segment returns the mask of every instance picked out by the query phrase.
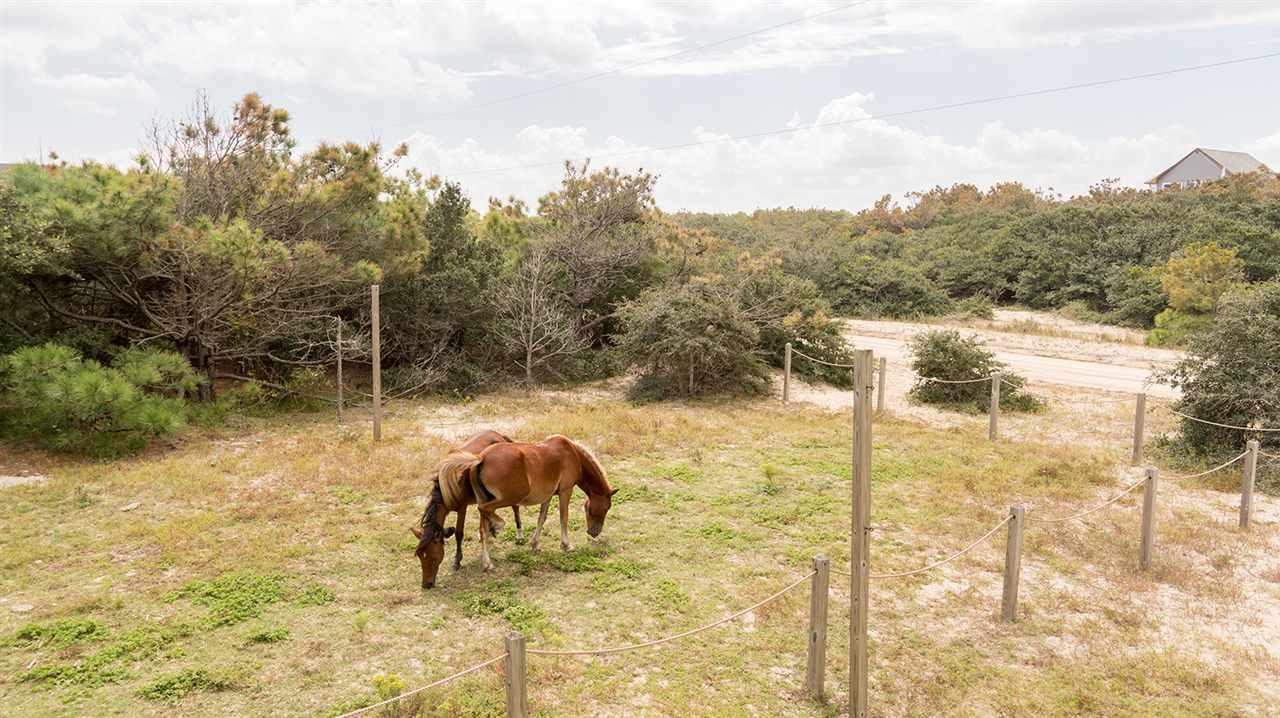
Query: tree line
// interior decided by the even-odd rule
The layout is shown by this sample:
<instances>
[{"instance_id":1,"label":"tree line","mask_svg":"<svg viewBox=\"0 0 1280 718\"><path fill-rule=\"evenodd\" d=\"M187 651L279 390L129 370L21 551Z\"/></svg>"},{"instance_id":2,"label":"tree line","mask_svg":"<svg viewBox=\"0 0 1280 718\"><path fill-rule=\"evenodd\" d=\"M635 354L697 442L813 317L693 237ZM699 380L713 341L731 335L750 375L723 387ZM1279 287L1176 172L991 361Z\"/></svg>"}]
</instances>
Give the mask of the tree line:
<instances>
[{"instance_id":1,"label":"tree line","mask_svg":"<svg viewBox=\"0 0 1280 718\"><path fill-rule=\"evenodd\" d=\"M632 396L644 399L764 392L786 342L827 362L851 361L832 314L916 318L1013 302L1147 328L1161 341L1180 342L1209 325L1240 286L1265 284L1280 272L1280 181L1265 175L1236 177L1192 190L1149 193L1102 183L1083 196L1064 198L1007 182L985 190L963 184L911 194L900 204L887 196L861 212L783 209L734 214L664 213L655 202L656 175L571 162L534 207L509 196L476 208L461 185L399 166L408 152L404 145L387 151L377 143L324 143L303 152L292 137L289 112L249 93L222 115L201 96L184 117L150 126L135 165L124 170L96 163L31 162L0 174L0 302L10 310L0 315L0 431L46 437L55 425L68 446L88 436L118 436L131 448L179 426L185 418L251 411L281 397L331 390L327 371L339 353L355 364L370 354L369 285L381 285L384 385L389 393L448 392L462 395L510 384L536 385L633 374ZM795 371L847 387L848 372L800 360Z\"/></svg>"}]
</instances>

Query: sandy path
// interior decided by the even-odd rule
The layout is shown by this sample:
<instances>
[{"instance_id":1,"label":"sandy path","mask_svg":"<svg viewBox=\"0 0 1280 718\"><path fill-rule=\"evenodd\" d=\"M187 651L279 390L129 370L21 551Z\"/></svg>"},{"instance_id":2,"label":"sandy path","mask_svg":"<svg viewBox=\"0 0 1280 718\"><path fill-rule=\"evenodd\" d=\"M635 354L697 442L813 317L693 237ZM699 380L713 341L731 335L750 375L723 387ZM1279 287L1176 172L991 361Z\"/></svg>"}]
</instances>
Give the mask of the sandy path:
<instances>
[{"instance_id":1,"label":"sandy path","mask_svg":"<svg viewBox=\"0 0 1280 718\"><path fill-rule=\"evenodd\" d=\"M946 327L983 340L996 357L1034 384L1050 384L1126 393L1144 392L1156 398L1178 398L1177 389L1153 382L1152 375L1181 357L1179 352L1114 341L1097 341L1100 332L1092 326L1045 315L1042 322L1064 336L1048 336L992 329L917 323L857 320L846 321L845 338L856 347L872 349L901 372L909 367L910 358L907 341L916 334ZM985 323L995 328L1002 322L1024 322L1041 315L1029 312L1006 312L996 322ZM1081 328L1075 332L1072 325Z\"/></svg>"}]
</instances>

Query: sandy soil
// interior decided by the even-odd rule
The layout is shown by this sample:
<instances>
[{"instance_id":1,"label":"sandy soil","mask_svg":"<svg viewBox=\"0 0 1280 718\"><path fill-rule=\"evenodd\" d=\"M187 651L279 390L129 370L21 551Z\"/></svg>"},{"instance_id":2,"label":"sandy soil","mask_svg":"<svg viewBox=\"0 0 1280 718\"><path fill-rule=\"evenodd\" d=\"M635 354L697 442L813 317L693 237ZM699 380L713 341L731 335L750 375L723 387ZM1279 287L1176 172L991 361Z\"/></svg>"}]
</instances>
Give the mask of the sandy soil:
<instances>
[{"instance_id":1,"label":"sandy soil","mask_svg":"<svg viewBox=\"0 0 1280 718\"><path fill-rule=\"evenodd\" d=\"M1001 360L1033 382L1129 393L1145 392L1154 397L1177 398L1177 390L1153 381L1153 374L1181 358L1180 352L1128 343L1136 333L1131 330L1077 322L1050 314L1002 309L994 322L983 322L980 328L969 323L941 325L981 339ZM847 320L845 337L858 348L870 348L903 371L909 363L908 340L917 334L938 329L939 324L860 320ZM1051 334L1027 333L1024 327L1032 322Z\"/></svg>"}]
</instances>

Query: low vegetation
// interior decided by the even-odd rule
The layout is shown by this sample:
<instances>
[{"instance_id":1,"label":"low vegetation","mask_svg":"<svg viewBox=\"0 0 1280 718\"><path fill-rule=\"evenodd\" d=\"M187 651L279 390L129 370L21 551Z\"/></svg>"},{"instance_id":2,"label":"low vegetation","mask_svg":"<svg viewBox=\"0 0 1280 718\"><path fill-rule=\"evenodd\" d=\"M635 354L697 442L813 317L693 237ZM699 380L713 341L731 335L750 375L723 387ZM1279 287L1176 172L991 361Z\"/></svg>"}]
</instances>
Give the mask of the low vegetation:
<instances>
[{"instance_id":1,"label":"low vegetation","mask_svg":"<svg viewBox=\"0 0 1280 718\"><path fill-rule=\"evenodd\" d=\"M750 604L806 572L813 556L824 552L838 565L848 560L848 416L767 401L633 405L617 400L515 392L457 404L430 400L401 405L386 419L383 442L371 443L366 430L308 413L249 420L241 429L201 429L177 449L120 462L109 473L90 460L62 459L45 485L8 488L0 519L0 596L36 605L30 614L0 611L0 672L11 676L6 703L18 715L179 713L183 715L339 715L499 654L504 634L517 628L537 647L596 647L643 641L691 628ZM1155 715L1176 701L1182 712L1213 716L1262 711L1265 676L1280 667L1224 632L1253 609L1255 564L1278 540L1270 524L1245 533L1218 526L1213 494L1170 487L1155 568L1147 574L1133 570L1137 498L1073 524L1028 529L1023 581L1023 620L1011 627L995 623L1003 553L998 539L931 575L873 583L872 687L885 714L945 713L958 704L983 712L1056 716ZM916 567L966 543L1000 519L1011 502L1062 515L1114 492L1125 447L1112 451L1013 441L985 443L980 419L968 428L937 430L883 416L875 426L874 562L885 571ZM707 714L734 714L748 703L769 715L816 716L844 710L847 592L833 579L828 706L813 704L802 695L807 595L802 589L729 627L650 651L595 659L530 657L530 704L544 715L671 714L696 704ZM422 511L423 465L450 443L421 429L459 420L479 426L506 420L520 439L562 430L591 443L619 487L601 544L587 542L577 500L569 522L574 549L562 553L553 540L536 554L506 531L495 544L495 574L481 573L475 536L468 537L463 567L423 593L408 526ZM503 679L495 667L414 697L397 709L402 716L501 715ZM1147 610L1154 592L1174 597L1159 611ZM1131 417L1120 411L1109 430L1122 434Z\"/></svg>"},{"instance_id":2,"label":"low vegetation","mask_svg":"<svg viewBox=\"0 0 1280 718\"><path fill-rule=\"evenodd\" d=\"M978 411L989 411L992 400L991 382L981 380L1000 372L1000 410L1005 411L1034 411L1042 408L1042 401L1025 390L1026 381L995 358L994 354L984 348L980 340L952 330L938 330L921 333L910 340L910 350L912 354L912 370L918 378L909 393L910 397L919 402Z\"/></svg>"}]
</instances>

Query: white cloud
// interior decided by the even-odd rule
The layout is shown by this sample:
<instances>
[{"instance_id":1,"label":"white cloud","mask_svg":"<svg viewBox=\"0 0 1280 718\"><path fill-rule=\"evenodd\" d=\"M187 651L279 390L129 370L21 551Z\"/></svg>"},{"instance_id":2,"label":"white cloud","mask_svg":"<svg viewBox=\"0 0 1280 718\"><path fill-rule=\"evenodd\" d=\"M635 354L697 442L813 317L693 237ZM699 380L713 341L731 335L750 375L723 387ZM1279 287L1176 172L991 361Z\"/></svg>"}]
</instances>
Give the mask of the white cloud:
<instances>
[{"instance_id":1,"label":"white cloud","mask_svg":"<svg viewBox=\"0 0 1280 718\"><path fill-rule=\"evenodd\" d=\"M870 119L871 95L855 93L829 101L796 132L740 141L702 126L690 130L690 142L714 142L679 151L656 151L615 136L596 141L585 127L526 127L514 135L511 150L490 149L471 139L452 144L425 133L409 136L410 162L428 172L439 172L461 182L478 205L490 196L517 195L531 202L557 184L562 160L595 157L594 166L608 164L631 170L641 167L659 173L658 196L663 208L730 211L785 205L862 208L887 191L900 196L909 191L965 181L984 186L1013 179L1034 187L1078 194L1100 179L1115 177L1135 186L1175 159L1195 135L1175 125L1145 135L1088 141L1061 130L1049 128L1013 129L1000 122L987 123L969 141L955 142L886 121ZM818 126L834 120L858 120L835 128Z\"/></svg>"},{"instance_id":2,"label":"white cloud","mask_svg":"<svg viewBox=\"0 0 1280 718\"><path fill-rule=\"evenodd\" d=\"M649 60L815 13L811 2L762 0L671 3L658 0L543 0L539 2L472 2L454 0L440 3L392 2L366 6L313 2L127 4L75 5L3 3L0 42L4 63L47 72L54 62L93 53L109 58L119 69L153 81L152 74L167 73L197 78L233 74L318 86L356 95L453 99L468 97L474 77L496 74L573 77ZM877 0L722 45L630 69L629 74L650 76L727 74L770 68L802 69L845 62L859 55L897 53L947 42L973 47L1013 47L1074 44L1142 34L1280 20L1280 6L1270 3L1169 2L1152 0L1059 2L998 0L976 3L905 3Z\"/></svg>"}]
</instances>

